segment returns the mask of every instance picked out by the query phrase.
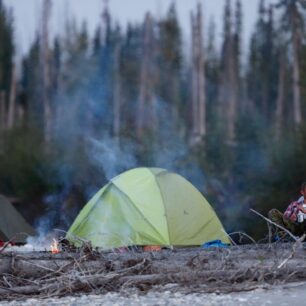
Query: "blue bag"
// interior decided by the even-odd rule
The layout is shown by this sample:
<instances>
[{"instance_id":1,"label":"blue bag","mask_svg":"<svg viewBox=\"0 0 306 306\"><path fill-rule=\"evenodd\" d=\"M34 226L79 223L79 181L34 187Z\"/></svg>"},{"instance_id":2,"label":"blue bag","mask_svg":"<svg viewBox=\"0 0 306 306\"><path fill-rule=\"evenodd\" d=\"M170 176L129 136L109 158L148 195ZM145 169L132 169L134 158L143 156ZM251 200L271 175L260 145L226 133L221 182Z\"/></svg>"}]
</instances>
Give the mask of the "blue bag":
<instances>
[{"instance_id":1,"label":"blue bag","mask_svg":"<svg viewBox=\"0 0 306 306\"><path fill-rule=\"evenodd\" d=\"M230 246L230 244L226 244L224 243L220 240L215 240L211 241L204 243L201 247L205 249L207 248L214 247L218 247L225 248Z\"/></svg>"}]
</instances>

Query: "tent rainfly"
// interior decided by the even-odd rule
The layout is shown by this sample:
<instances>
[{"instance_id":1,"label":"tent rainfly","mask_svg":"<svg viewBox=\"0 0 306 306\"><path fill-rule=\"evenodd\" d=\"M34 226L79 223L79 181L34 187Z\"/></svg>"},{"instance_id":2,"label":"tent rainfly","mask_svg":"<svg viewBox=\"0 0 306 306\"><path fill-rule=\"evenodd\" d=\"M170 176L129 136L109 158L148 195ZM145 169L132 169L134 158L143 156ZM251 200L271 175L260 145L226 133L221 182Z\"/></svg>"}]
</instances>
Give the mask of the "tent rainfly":
<instances>
[{"instance_id":1,"label":"tent rainfly","mask_svg":"<svg viewBox=\"0 0 306 306\"><path fill-rule=\"evenodd\" d=\"M107 249L124 246L139 245L182 246L196 246L212 240L219 239L225 243L230 243L227 234L213 209L200 192L189 182L180 175L158 168L138 168L128 171L114 178L95 195L85 206L81 211L67 233L67 239L77 247L83 239L91 242L93 246Z\"/></svg>"},{"instance_id":2,"label":"tent rainfly","mask_svg":"<svg viewBox=\"0 0 306 306\"><path fill-rule=\"evenodd\" d=\"M13 242L18 244L25 243L28 236L35 236L35 231L27 222L8 200L5 196L0 195L0 212L1 210L0 219L0 241L9 241L12 239Z\"/></svg>"}]
</instances>

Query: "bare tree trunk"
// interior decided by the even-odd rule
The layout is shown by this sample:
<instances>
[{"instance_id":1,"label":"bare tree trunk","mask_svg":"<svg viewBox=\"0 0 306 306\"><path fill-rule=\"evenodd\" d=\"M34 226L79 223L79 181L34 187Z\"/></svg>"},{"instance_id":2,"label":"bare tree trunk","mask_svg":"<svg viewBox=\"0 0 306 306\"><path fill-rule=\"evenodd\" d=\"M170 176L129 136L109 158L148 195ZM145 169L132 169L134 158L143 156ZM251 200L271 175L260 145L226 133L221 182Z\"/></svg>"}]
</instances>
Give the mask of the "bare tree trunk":
<instances>
[{"instance_id":1,"label":"bare tree trunk","mask_svg":"<svg viewBox=\"0 0 306 306\"><path fill-rule=\"evenodd\" d=\"M144 116L144 112L147 93L147 81L148 75L146 47L147 41L148 39L147 34L147 30L145 30L145 38L143 50L143 55L141 67L140 82L140 91L138 107L137 116L137 137L139 140L141 139L143 134ZM147 25L147 21L148 23L147 16L146 21L146 27Z\"/></svg>"},{"instance_id":2,"label":"bare tree trunk","mask_svg":"<svg viewBox=\"0 0 306 306\"><path fill-rule=\"evenodd\" d=\"M283 53L282 53L279 58L280 65L279 68L278 90L278 94L276 104L276 127L275 125L276 131L276 139L279 139L281 132L283 120L284 104L284 96L285 76L285 57Z\"/></svg>"},{"instance_id":3,"label":"bare tree trunk","mask_svg":"<svg viewBox=\"0 0 306 306\"><path fill-rule=\"evenodd\" d=\"M159 56L159 45L157 41L154 36L153 26L154 28L153 19L151 19L150 36L150 43L149 48L150 52L149 69L150 74L148 79L149 83L149 93L150 97L149 102L149 107L150 109L149 114L150 118L149 122L149 126L156 138L156 131L158 131L159 124L158 107L158 100L156 96L155 91L156 85L160 77L159 71L156 67L156 63L154 63L155 59ZM172 117L171 120L175 120ZM154 140L157 142L157 139Z\"/></svg>"},{"instance_id":4,"label":"bare tree trunk","mask_svg":"<svg viewBox=\"0 0 306 306\"><path fill-rule=\"evenodd\" d=\"M235 31L233 31L233 21L231 7L231 1L227 0L224 15L224 39L222 51L222 65L220 82L219 105L219 116L223 122L224 133L228 144L233 146L235 138L235 128L239 104L238 103L240 83L240 74L239 70L240 64L239 56L240 34L240 23L237 23Z\"/></svg>"},{"instance_id":5,"label":"bare tree trunk","mask_svg":"<svg viewBox=\"0 0 306 306\"><path fill-rule=\"evenodd\" d=\"M198 112L199 114L198 105L198 91L197 72L197 64L196 60L197 50L196 46L197 42L196 31L196 24L195 19L193 13L191 13L191 17L192 39L192 135L192 143L196 142L196 138L198 134Z\"/></svg>"},{"instance_id":6,"label":"bare tree trunk","mask_svg":"<svg viewBox=\"0 0 306 306\"><path fill-rule=\"evenodd\" d=\"M197 8L197 12L196 19L192 13L191 16L192 40L192 141L191 139L193 145L201 141L203 137L206 133L206 105L205 82L205 61L204 44L203 29L203 25L202 8L200 3Z\"/></svg>"},{"instance_id":7,"label":"bare tree trunk","mask_svg":"<svg viewBox=\"0 0 306 306\"><path fill-rule=\"evenodd\" d=\"M51 9L51 0L44 0L43 5L42 23L41 40L41 58L42 80L42 94L44 110L44 136L46 144L49 144L51 140L52 120L52 111L50 95L50 87L51 83L50 76L50 61L49 38L49 24Z\"/></svg>"},{"instance_id":8,"label":"bare tree trunk","mask_svg":"<svg viewBox=\"0 0 306 306\"><path fill-rule=\"evenodd\" d=\"M25 110L24 106L23 106L19 104L17 107L17 124L20 126L24 126L25 124Z\"/></svg>"},{"instance_id":9,"label":"bare tree trunk","mask_svg":"<svg viewBox=\"0 0 306 306\"><path fill-rule=\"evenodd\" d=\"M0 94L0 131L3 132L6 128L7 117L6 110L5 96L5 91L1 91Z\"/></svg>"},{"instance_id":10,"label":"bare tree trunk","mask_svg":"<svg viewBox=\"0 0 306 306\"><path fill-rule=\"evenodd\" d=\"M300 74L298 50L299 50L299 35L296 29L294 29L293 32L293 85L293 103L294 119L295 127L298 127L302 122L301 104L300 87Z\"/></svg>"},{"instance_id":11,"label":"bare tree trunk","mask_svg":"<svg viewBox=\"0 0 306 306\"><path fill-rule=\"evenodd\" d=\"M120 68L120 52L121 48L119 43L116 44L115 50L114 71L114 111L113 109L114 115L114 130L113 132L116 139L119 140L121 124L121 89Z\"/></svg>"},{"instance_id":12,"label":"bare tree trunk","mask_svg":"<svg viewBox=\"0 0 306 306\"><path fill-rule=\"evenodd\" d=\"M237 105L237 84L235 72L234 58L234 54L233 41L231 36L230 38L229 54L228 59L228 70L229 68L228 75L229 77L228 82L230 86L229 85L229 90L227 99L228 99L227 121L228 140L231 142L234 140L235 136L235 129Z\"/></svg>"},{"instance_id":13,"label":"bare tree trunk","mask_svg":"<svg viewBox=\"0 0 306 306\"><path fill-rule=\"evenodd\" d=\"M0 91L0 154L3 149L3 140L4 132L6 128L6 110L5 95L5 91Z\"/></svg>"},{"instance_id":14,"label":"bare tree trunk","mask_svg":"<svg viewBox=\"0 0 306 306\"><path fill-rule=\"evenodd\" d=\"M206 133L206 106L205 83L205 60L204 53L203 28L202 7L200 3L198 5L197 23L198 29L198 65L198 78L199 86L198 84L199 96L199 135L201 139Z\"/></svg>"},{"instance_id":15,"label":"bare tree trunk","mask_svg":"<svg viewBox=\"0 0 306 306\"><path fill-rule=\"evenodd\" d=\"M12 71L12 76L10 90L9 104L8 113L7 127L8 129L12 129L13 128L15 124L16 110L16 69L15 64L13 64Z\"/></svg>"},{"instance_id":16,"label":"bare tree trunk","mask_svg":"<svg viewBox=\"0 0 306 306\"><path fill-rule=\"evenodd\" d=\"M140 92L138 105L137 116L137 137L139 141L141 139L144 131L144 125L145 119L148 115L147 112L146 105L153 105L152 98L152 92L151 85L152 83L149 78L150 76L150 62L152 59L151 52L150 48L152 44L153 27L151 14L147 13L145 20L144 38L143 49L142 61L141 65L140 86Z\"/></svg>"}]
</instances>

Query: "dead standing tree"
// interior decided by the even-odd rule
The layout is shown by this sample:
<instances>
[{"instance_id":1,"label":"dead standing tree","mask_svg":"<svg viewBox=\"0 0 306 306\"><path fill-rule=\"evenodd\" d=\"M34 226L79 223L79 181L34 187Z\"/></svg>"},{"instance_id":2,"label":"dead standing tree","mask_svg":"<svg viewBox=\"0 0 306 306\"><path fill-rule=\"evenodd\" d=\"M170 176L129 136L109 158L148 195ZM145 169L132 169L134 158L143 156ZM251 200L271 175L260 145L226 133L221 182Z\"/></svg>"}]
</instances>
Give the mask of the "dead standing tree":
<instances>
[{"instance_id":1,"label":"dead standing tree","mask_svg":"<svg viewBox=\"0 0 306 306\"><path fill-rule=\"evenodd\" d=\"M303 21L301 21L303 17L301 16L299 11L297 7L299 1L292 1L292 3L288 4L289 22L291 27L292 37L293 63L293 99L294 119L295 125L298 126L302 123L301 103L300 82L300 76L299 53L300 47L301 45L302 35ZM305 9L305 1L303 4Z\"/></svg>"},{"instance_id":2,"label":"dead standing tree","mask_svg":"<svg viewBox=\"0 0 306 306\"><path fill-rule=\"evenodd\" d=\"M6 128L6 110L5 95L5 91L0 91L0 153L3 148L3 135Z\"/></svg>"},{"instance_id":3,"label":"dead standing tree","mask_svg":"<svg viewBox=\"0 0 306 306\"><path fill-rule=\"evenodd\" d=\"M294 123L296 128L300 126L302 122L301 92L300 75L300 65L299 56L301 48L303 36L304 26L305 28L304 18L304 14L306 10L306 4L305 0L279 0L275 7L279 9L283 9L283 13L282 20L283 29L290 34L290 43L292 50L292 81L293 103L293 117Z\"/></svg>"},{"instance_id":4,"label":"dead standing tree","mask_svg":"<svg viewBox=\"0 0 306 306\"><path fill-rule=\"evenodd\" d=\"M116 40L114 48L113 65L113 83L114 83L112 95L113 103L113 125L112 130L116 141L119 142L120 133L121 127L121 101L122 97L121 92L121 87L120 64L121 45L120 38L119 29L117 29L118 36ZM109 0L103 0L103 11L101 15L100 43L100 47L105 47L109 43L109 39L111 30L111 18L108 5Z\"/></svg>"},{"instance_id":5,"label":"dead standing tree","mask_svg":"<svg viewBox=\"0 0 306 306\"><path fill-rule=\"evenodd\" d=\"M10 90L9 103L8 114L7 127L8 129L12 129L13 128L15 124L16 110L16 92L17 86L16 73L16 69L15 64L13 64L12 69L11 83Z\"/></svg>"},{"instance_id":6,"label":"dead standing tree","mask_svg":"<svg viewBox=\"0 0 306 306\"><path fill-rule=\"evenodd\" d=\"M235 94L235 101L233 105L234 120L236 121L236 114L242 111L243 104L242 103L242 99L239 98L242 93L242 89L243 87L241 79L241 65L242 43L243 19L243 10L241 0L236 0L235 17L234 25L233 42L233 74L234 72L233 79L233 86L234 86L233 90ZM234 123L234 130L235 128L235 121Z\"/></svg>"},{"instance_id":7,"label":"dead standing tree","mask_svg":"<svg viewBox=\"0 0 306 306\"><path fill-rule=\"evenodd\" d=\"M192 39L192 141L191 139L192 144L198 143L202 140L206 133L206 103L205 80L205 60L204 45L203 24L202 6L199 2L197 9L196 17L192 12L191 15Z\"/></svg>"},{"instance_id":8,"label":"dead standing tree","mask_svg":"<svg viewBox=\"0 0 306 306\"><path fill-rule=\"evenodd\" d=\"M116 140L119 141L121 125L121 88L120 67L120 57L121 47L120 42L117 42L115 47L114 62L114 92L113 97L114 95L114 101L113 106L114 104L113 114L114 118L113 123L114 121L113 132Z\"/></svg>"},{"instance_id":9,"label":"dead standing tree","mask_svg":"<svg viewBox=\"0 0 306 306\"><path fill-rule=\"evenodd\" d=\"M220 118L223 118L225 123L226 138L229 143L233 142L235 138L235 125L237 116L238 96L238 79L237 75L239 72L237 68L236 68L235 51L237 51L235 47L235 34L233 34L232 12L231 9L231 1L227 0L225 8L224 17L224 40L222 50L221 77L220 84L219 102L220 106L219 110L220 114Z\"/></svg>"},{"instance_id":10,"label":"dead standing tree","mask_svg":"<svg viewBox=\"0 0 306 306\"><path fill-rule=\"evenodd\" d=\"M51 0L44 0L43 4L42 15L41 27L40 40L40 63L42 75L42 95L44 114L44 137L46 145L50 144L51 139L52 125L52 111L50 91L51 91L50 59L49 36L49 24L51 12Z\"/></svg>"},{"instance_id":11,"label":"dead standing tree","mask_svg":"<svg viewBox=\"0 0 306 306\"><path fill-rule=\"evenodd\" d=\"M5 95L5 91L0 91L0 129L2 133L5 130L6 126L6 108Z\"/></svg>"},{"instance_id":12,"label":"dead standing tree","mask_svg":"<svg viewBox=\"0 0 306 306\"><path fill-rule=\"evenodd\" d=\"M145 18L144 29L144 33L143 48L141 65L140 84L140 90L138 103L137 116L137 136L138 140L141 140L145 129L148 128L154 129L157 125L157 121L155 101L153 94L154 81L155 77L154 72L154 65L153 61L155 56L153 24L153 20L151 14L147 13Z\"/></svg>"},{"instance_id":13,"label":"dead standing tree","mask_svg":"<svg viewBox=\"0 0 306 306\"><path fill-rule=\"evenodd\" d=\"M302 121L301 104L300 82L299 54L299 50L301 43L301 34L298 28L298 27L294 24L298 22L297 19L298 17L295 16L296 12L292 12L293 16L292 17L294 21L293 23L292 30L292 35L293 57L293 95L294 117L294 121L296 126L300 125Z\"/></svg>"},{"instance_id":14,"label":"dead standing tree","mask_svg":"<svg viewBox=\"0 0 306 306\"><path fill-rule=\"evenodd\" d=\"M285 89L286 65L286 57L283 50L280 51L279 60L279 69L277 98L276 103L276 114L275 127L276 139L280 139L284 116Z\"/></svg>"}]
</instances>

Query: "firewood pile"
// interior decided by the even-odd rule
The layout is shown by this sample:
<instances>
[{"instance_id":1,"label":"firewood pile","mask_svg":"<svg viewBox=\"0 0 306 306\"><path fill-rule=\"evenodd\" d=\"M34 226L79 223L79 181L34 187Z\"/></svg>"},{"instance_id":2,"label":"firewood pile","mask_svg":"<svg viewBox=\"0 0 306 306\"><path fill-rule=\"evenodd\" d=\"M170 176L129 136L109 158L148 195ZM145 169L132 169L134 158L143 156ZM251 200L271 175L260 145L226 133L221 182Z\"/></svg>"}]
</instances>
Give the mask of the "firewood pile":
<instances>
[{"instance_id":1,"label":"firewood pile","mask_svg":"<svg viewBox=\"0 0 306 306\"><path fill-rule=\"evenodd\" d=\"M199 248L165 249L158 252L145 252L135 249L121 253L117 251L99 251L86 245L76 250L70 249L64 249L59 253L53 254L49 252L31 252L25 253L7 250L0 252L0 299L9 300L37 296L42 297L61 296L80 293L104 293L112 291L125 292L133 289L143 293L149 290L170 290L184 292L228 292L250 290L259 286L287 282L306 280L306 250L303 244L284 243L273 245L258 245L236 246L225 248L217 248L203 249Z\"/></svg>"}]
</instances>

